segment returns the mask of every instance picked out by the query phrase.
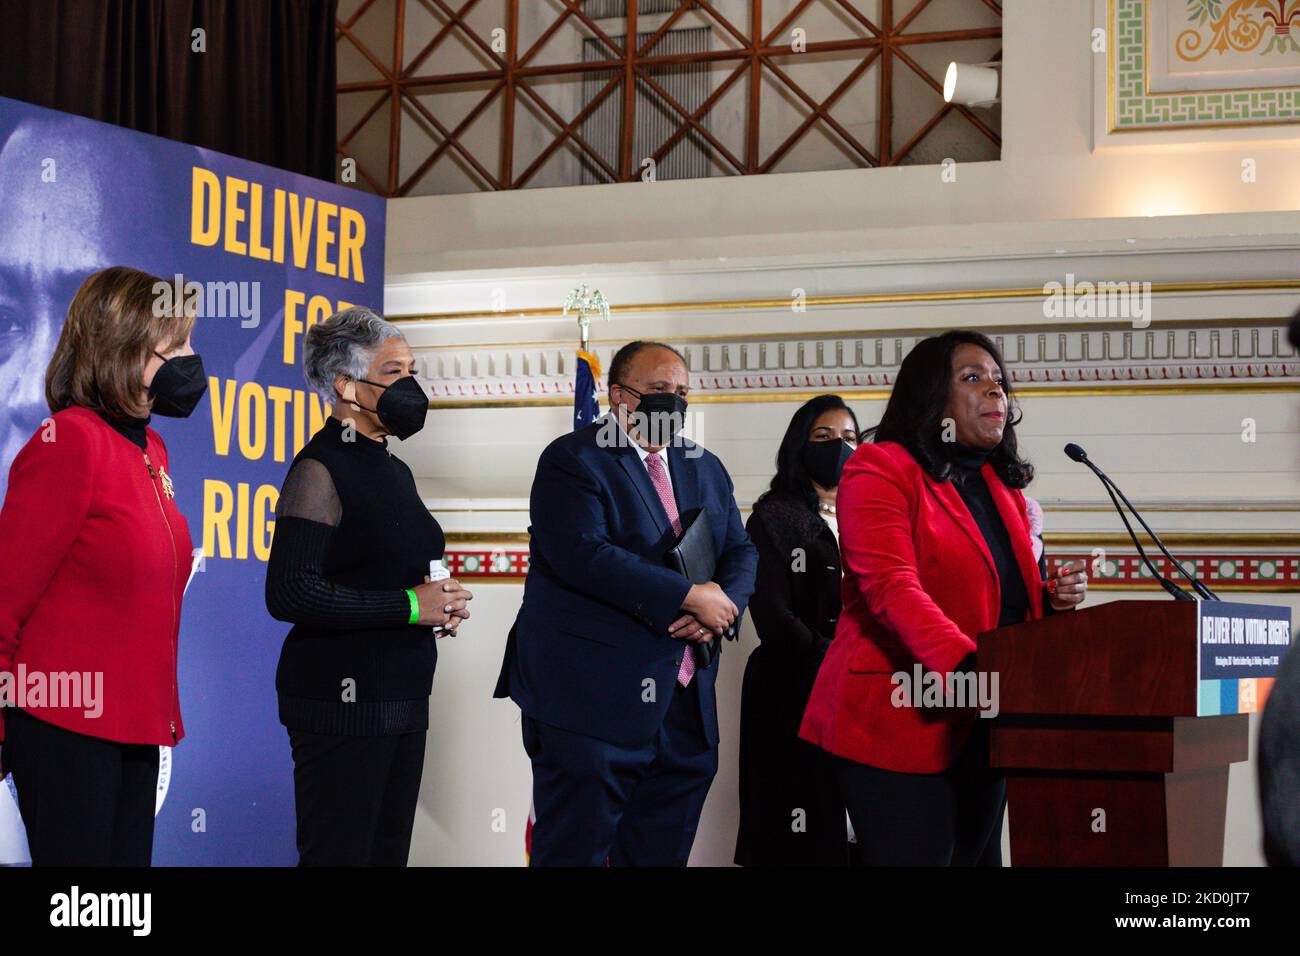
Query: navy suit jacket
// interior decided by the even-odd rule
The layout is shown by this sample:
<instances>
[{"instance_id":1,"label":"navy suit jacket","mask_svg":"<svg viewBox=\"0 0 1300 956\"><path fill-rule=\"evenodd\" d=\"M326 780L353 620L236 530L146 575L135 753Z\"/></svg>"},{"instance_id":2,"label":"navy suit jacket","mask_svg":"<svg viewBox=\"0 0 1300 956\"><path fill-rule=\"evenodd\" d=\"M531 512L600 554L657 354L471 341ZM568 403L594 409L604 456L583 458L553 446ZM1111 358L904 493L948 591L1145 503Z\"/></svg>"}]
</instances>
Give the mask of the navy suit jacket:
<instances>
[{"instance_id":1,"label":"navy suit jacket","mask_svg":"<svg viewBox=\"0 0 1300 956\"><path fill-rule=\"evenodd\" d=\"M530 496L530 562L522 606L510 634L495 697L511 697L526 715L541 722L624 746L642 745L654 735L664 721L687 642L669 636L668 627L679 615L691 583L665 565L664 556L676 539L638 450L622 438L618 424L608 416L551 442L540 459ZM705 508L717 558L714 579L742 613L754 588L757 552L743 527L728 473L716 456L683 438L668 448L669 470L679 514L684 520L694 509ZM712 746L719 740L714 685L719 664L717 660L695 674L706 736Z\"/></svg>"}]
</instances>

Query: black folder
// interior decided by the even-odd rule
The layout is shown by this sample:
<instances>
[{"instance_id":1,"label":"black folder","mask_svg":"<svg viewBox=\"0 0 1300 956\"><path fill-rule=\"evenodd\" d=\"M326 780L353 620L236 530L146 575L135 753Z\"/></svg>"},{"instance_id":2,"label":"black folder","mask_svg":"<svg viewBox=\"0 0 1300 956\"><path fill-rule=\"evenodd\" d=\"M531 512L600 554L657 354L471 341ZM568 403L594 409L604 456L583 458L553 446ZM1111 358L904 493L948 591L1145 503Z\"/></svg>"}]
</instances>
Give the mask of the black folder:
<instances>
[{"instance_id":1,"label":"black folder","mask_svg":"<svg viewBox=\"0 0 1300 956\"><path fill-rule=\"evenodd\" d=\"M683 525L683 530L677 541L665 556L666 564L695 584L703 584L712 580L716 567L714 545L705 509L700 508L687 513ZM691 642L698 668L707 668L716 654L718 637L714 635L706 642Z\"/></svg>"}]
</instances>

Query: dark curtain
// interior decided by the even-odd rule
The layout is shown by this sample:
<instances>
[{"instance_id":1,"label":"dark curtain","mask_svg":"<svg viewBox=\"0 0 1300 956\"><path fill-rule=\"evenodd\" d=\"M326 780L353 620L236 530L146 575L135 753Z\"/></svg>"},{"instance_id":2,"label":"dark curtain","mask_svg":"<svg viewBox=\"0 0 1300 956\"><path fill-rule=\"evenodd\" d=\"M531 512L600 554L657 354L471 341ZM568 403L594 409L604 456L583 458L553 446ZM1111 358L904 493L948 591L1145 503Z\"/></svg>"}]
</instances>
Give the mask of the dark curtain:
<instances>
[{"instance_id":1,"label":"dark curtain","mask_svg":"<svg viewBox=\"0 0 1300 956\"><path fill-rule=\"evenodd\" d=\"M0 0L0 95L96 119L331 181L335 180L336 66L334 29L337 0ZM193 29L204 29L206 52L193 52Z\"/></svg>"}]
</instances>

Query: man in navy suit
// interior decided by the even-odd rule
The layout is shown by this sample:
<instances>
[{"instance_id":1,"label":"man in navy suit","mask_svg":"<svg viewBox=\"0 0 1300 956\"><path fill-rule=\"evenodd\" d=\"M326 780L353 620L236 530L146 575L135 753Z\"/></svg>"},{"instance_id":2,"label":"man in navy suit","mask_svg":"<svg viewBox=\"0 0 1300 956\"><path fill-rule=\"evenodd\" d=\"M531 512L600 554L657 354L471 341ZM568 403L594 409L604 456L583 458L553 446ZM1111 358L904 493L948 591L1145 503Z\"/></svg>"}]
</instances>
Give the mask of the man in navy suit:
<instances>
[{"instance_id":1,"label":"man in navy suit","mask_svg":"<svg viewBox=\"0 0 1300 956\"><path fill-rule=\"evenodd\" d=\"M530 563L521 610L511 631L496 696L509 696L521 707L524 746L532 762L534 812L531 865L686 865L709 785L717 769L718 727L714 687L719 661L700 667L692 646L734 630L754 588L757 554L742 525L728 474L716 455L675 435L684 417L689 386L686 363L676 350L657 342L632 342L619 350L609 368L609 415L550 443L540 458L530 496ZM665 555L699 508L708 522L717 560L713 581L695 585L665 565Z\"/></svg>"}]
</instances>

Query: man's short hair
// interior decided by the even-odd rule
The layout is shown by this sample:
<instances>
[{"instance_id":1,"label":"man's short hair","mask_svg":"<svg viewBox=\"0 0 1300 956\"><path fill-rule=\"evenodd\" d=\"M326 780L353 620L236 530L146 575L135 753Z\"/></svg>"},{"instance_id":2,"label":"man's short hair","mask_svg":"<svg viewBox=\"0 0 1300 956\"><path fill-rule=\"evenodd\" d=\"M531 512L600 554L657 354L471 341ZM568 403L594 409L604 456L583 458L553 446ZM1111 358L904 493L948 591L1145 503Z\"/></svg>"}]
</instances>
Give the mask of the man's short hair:
<instances>
[{"instance_id":1,"label":"man's short hair","mask_svg":"<svg viewBox=\"0 0 1300 956\"><path fill-rule=\"evenodd\" d=\"M689 367L684 356L676 349L665 343L654 341L637 340L624 345L616 352L610 364L607 381L609 386L623 383L628 368L637 354L646 348L660 348L671 352L681 360L684 366Z\"/></svg>"}]
</instances>

